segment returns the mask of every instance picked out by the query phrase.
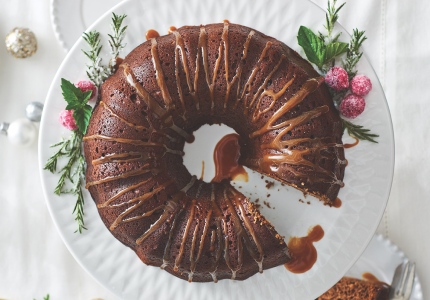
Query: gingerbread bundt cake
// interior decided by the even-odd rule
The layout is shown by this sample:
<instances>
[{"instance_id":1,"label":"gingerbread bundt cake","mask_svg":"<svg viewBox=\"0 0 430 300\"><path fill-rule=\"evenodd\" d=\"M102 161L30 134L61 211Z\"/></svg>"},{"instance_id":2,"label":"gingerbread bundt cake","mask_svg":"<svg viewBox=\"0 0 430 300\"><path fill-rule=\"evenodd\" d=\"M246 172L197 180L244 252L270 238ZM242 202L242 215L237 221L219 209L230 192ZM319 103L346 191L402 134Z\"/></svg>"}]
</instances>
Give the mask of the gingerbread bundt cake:
<instances>
[{"instance_id":1,"label":"gingerbread bundt cake","mask_svg":"<svg viewBox=\"0 0 430 300\"><path fill-rule=\"evenodd\" d=\"M87 164L87 186L97 206L102 220L116 238L134 250L144 263L160 267L180 278L192 281L214 281L227 278L242 280L258 272L289 262L290 256L284 241L253 204L227 181L216 183L204 182L191 175L183 164L183 143L192 141L194 131L204 124L223 123L233 128L240 135L241 155L240 162L244 165L316 196L328 203L334 200L342 184L345 163L342 142L342 124L322 77L315 72L311 65L283 43L250 28L226 22L222 24L182 27L165 36L149 39L126 56L116 71L102 86L101 97L94 110L84 141L84 147Z\"/></svg>"}]
</instances>

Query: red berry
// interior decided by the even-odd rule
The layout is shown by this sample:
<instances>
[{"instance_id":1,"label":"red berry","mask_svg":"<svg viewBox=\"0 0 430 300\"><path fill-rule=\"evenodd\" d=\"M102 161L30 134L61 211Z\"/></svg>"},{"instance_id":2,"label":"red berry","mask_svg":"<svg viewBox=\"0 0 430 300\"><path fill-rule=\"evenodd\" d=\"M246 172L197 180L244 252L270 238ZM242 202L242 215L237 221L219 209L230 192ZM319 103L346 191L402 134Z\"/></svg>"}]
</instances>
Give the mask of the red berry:
<instances>
[{"instance_id":1,"label":"red berry","mask_svg":"<svg viewBox=\"0 0 430 300\"><path fill-rule=\"evenodd\" d=\"M371 81L367 76L363 75L356 75L351 81L351 91L355 94L360 96L364 96L368 94L371 90L372 89L372 85Z\"/></svg>"},{"instance_id":2,"label":"red berry","mask_svg":"<svg viewBox=\"0 0 430 300\"><path fill-rule=\"evenodd\" d=\"M340 105L340 111L343 116L353 119L360 115L364 110L365 108L365 101L363 97L353 94L348 94L342 101Z\"/></svg>"},{"instance_id":3,"label":"red berry","mask_svg":"<svg viewBox=\"0 0 430 300\"><path fill-rule=\"evenodd\" d=\"M92 91L91 98L88 100L91 100L96 99L97 93L97 87L90 81L80 81L75 85L83 92Z\"/></svg>"},{"instance_id":4,"label":"red berry","mask_svg":"<svg viewBox=\"0 0 430 300\"><path fill-rule=\"evenodd\" d=\"M325 77L325 81L328 86L333 89L337 91L339 91L345 89L349 87L349 83L348 74L343 68L335 66L328 71Z\"/></svg>"},{"instance_id":5,"label":"red berry","mask_svg":"<svg viewBox=\"0 0 430 300\"><path fill-rule=\"evenodd\" d=\"M70 130L75 130L78 128L76 124L76 122L73 116L73 110L64 110L60 112L59 119L60 123L65 127Z\"/></svg>"}]
</instances>

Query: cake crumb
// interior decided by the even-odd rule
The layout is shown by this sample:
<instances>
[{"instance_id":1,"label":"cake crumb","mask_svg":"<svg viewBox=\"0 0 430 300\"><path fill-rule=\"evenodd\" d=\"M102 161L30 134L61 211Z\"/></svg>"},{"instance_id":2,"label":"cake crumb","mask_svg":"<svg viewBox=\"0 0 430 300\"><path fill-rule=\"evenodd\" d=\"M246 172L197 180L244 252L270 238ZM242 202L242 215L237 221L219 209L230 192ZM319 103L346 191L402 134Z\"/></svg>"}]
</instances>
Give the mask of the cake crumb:
<instances>
[{"instance_id":1,"label":"cake crumb","mask_svg":"<svg viewBox=\"0 0 430 300\"><path fill-rule=\"evenodd\" d=\"M271 195L272 194L267 194L266 197L270 197Z\"/></svg>"},{"instance_id":2,"label":"cake crumb","mask_svg":"<svg viewBox=\"0 0 430 300\"><path fill-rule=\"evenodd\" d=\"M264 205L265 205L269 208L271 208L271 206L269 202L267 201L263 201Z\"/></svg>"},{"instance_id":3,"label":"cake crumb","mask_svg":"<svg viewBox=\"0 0 430 300\"><path fill-rule=\"evenodd\" d=\"M285 238L285 236L281 236L278 232L275 236L277 239L284 240Z\"/></svg>"},{"instance_id":4,"label":"cake crumb","mask_svg":"<svg viewBox=\"0 0 430 300\"><path fill-rule=\"evenodd\" d=\"M304 203L305 203L304 200L300 199L299 198L299 202Z\"/></svg>"},{"instance_id":5,"label":"cake crumb","mask_svg":"<svg viewBox=\"0 0 430 300\"><path fill-rule=\"evenodd\" d=\"M307 204L310 205L311 204L310 201L307 201Z\"/></svg>"},{"instance_id":6,"label":"cake crumb","mask_svg":"<svg viewBox=\"0 0 430 300\"><path fill-rule=\"evenodd\" d=\"M272 181L267 180L265 181L266 183L266 188L269 189L273 187L275 183L276 182Z\"/></svg>"}]
</instances>

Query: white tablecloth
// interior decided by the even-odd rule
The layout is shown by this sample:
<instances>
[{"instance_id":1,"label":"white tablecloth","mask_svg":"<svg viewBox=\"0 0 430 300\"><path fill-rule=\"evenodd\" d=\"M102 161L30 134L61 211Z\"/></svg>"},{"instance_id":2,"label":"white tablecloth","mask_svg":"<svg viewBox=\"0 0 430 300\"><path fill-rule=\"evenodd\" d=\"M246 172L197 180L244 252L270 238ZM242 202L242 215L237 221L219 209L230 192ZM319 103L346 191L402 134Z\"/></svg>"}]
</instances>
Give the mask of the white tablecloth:
<instances>
[{"instance_id":1,"label":"white tablecloth","mask_svg":"<svg viewBox=\"0 0 430 300\"><path fill-rule=\"evenodd\" d=\"M430 297L430 260L428 256L430 245L428 234L430 226L430 202L426 197L430 195L429 172L430 150L428 152L430 120L430 94L427 90L428 78L430 71L430 33L427 20L430 13L430 7L426 0L405 1L395 0L349 0L341 14L340 21L350 33L355 27L365 30L368 38L364 48L384 87L393 119L396 143L396 163L393 186L387 209L378 230L401 248L412 260L416 261L424 295ZM118 299L101 286L76 263L64 245L49 215L42 192L38 168L36 144L29 148L21 149L10 144L5 136L0 137L0 298L13 299L42 299L48 292L52 299L91 299L95 298ZM4 44L0 44L0 121L11 121L24 116L25 107L29 102L37 100L43 102L54 75L65 54L56 39L51 25L49 0L0 0L0 37L4 37L14 26L27 27L34 31L38 38L39 49L33 57L22 60L15 59L7 53ZM321 6L326 8L326 0L313 0Z\"/></svg>"}]
</instances>

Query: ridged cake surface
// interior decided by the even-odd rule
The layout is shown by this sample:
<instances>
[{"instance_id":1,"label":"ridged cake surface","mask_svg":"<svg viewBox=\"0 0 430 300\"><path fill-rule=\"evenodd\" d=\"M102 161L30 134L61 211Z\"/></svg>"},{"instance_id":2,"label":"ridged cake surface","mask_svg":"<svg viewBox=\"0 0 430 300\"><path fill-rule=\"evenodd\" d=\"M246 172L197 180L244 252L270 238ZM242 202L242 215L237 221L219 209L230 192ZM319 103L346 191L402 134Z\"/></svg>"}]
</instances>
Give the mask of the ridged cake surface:
<instances>
[{"instance_id":1,"label":"ridged cake surface","mask_svg":"<svg viewBox=\"0 0 430 300\"><path fill-rule=\"evenodd\" d=\"M191 175L183 164L183 150L185 141L192 142L192 133L204 124L223 123L233 128L240 135L241 155L240 162L244 165L316 196L328 203L335 199L342 184L345 162L342 141L342 124L322 78L313 69L311 65L283 43L250 28L226 22L222 24L182 27L165 36L150 39L136 48L122 61L117 70L102 86L100 99L95 108L84 141L84 147L87 164L87 186L98 208L102 220L116 238L133 249L145 264L158 266L180 278L192 281L214 281L227 278L242 280L256 273L288 262L291 258L284 240L251 202L227 181L210 183L204 182Z\"/></svg>"}]
</instances>

